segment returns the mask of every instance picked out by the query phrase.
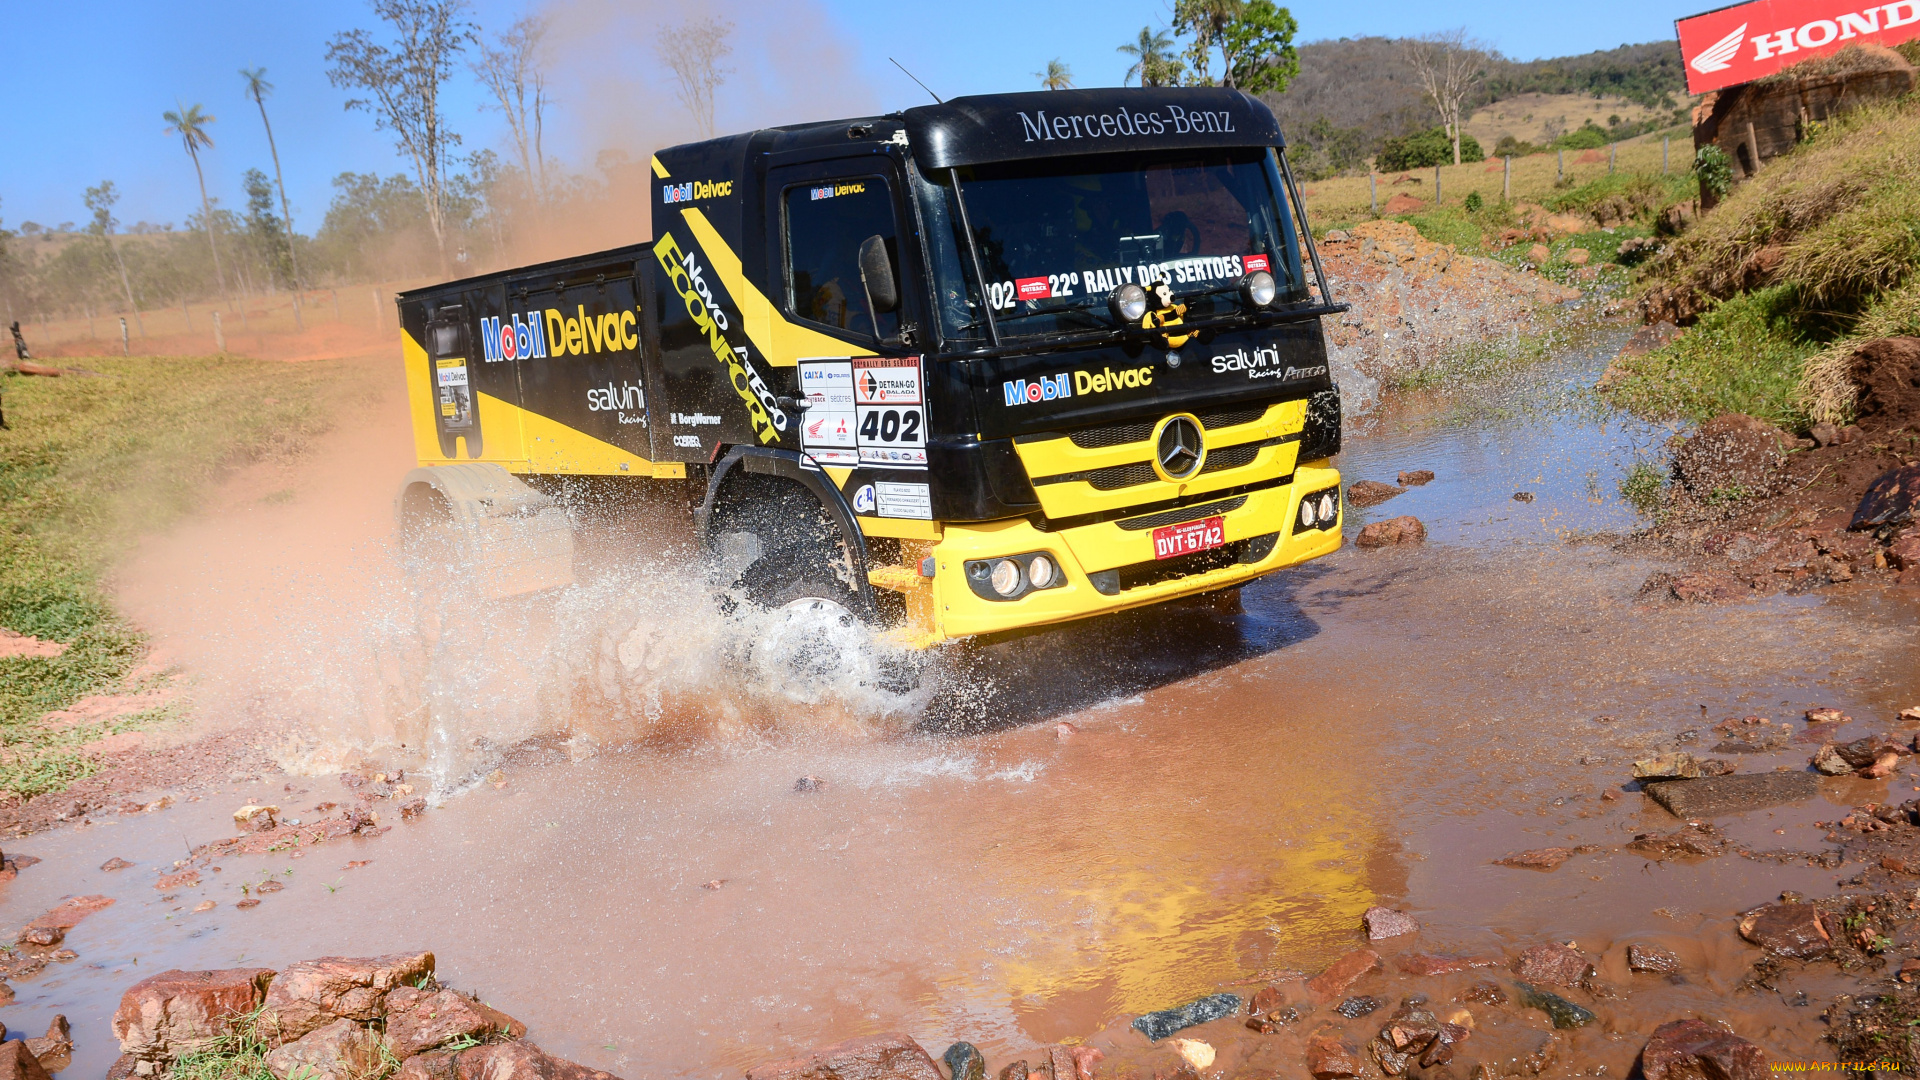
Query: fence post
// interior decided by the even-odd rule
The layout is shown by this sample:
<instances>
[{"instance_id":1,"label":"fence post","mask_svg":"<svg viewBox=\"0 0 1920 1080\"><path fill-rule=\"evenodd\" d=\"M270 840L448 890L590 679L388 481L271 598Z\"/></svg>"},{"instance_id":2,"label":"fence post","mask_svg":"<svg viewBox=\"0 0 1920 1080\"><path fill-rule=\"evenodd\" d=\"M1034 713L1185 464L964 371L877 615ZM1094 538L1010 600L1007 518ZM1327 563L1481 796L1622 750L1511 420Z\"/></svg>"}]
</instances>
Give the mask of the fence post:
<instances>
[{"instance_id":1,"label":"fence post","mask_svg":"<svg viewBox=\"0 0 1920 1080\"><path fill-rule=\"evenodd\" d=\"M1609 143L1608 170L1609 175L1614 174L1617 148L1617 143Z\"/></svg>"},{"instance_id":2,"label":"fence post","mask_svg":"<svg viewBox=\"0 0 1920 1080\"><path fill-rule=\"evenodd\" d=\"M1510 201L1511 195L1511 170L1512 156L1508 155L1504 157L1503 190L1502 201Z\"/></svg>"},{"instance_id":3,"label":"fence post","mask_svg":"<svg viewBox=\"0 0 1920 1080\"><path fill-rule=\"evenodd\" d=\"M1442 181L1441 166L1437 164L1435 167L1435 204L1436 208L1441 205L1443 197L1442 192Z\"/></svg>"},{"instance_id":4,"label":"fence post","mask_svg":"<svg viewBox=\"0 0 1920 1080\"><path fill-rule=\"evenodd\" d=\"M130 344L127 320L124 316L118 319L123 349L123 356L130 355Z\"/></svg>"},{"instance_id":5,"label":"fence post","mask_svg":"<svg viewBox=\"0 0 1920 1080\"><path fill-rule=\"evenodd\" d=\"M1565 176L1564 161L1564 149L1557 150L1557 170L1556 181L1563 180Z\"/></svg>"},{"instance_id":6,"label":"fence post","mask_svg":"<svg viewBox=\"0 0 1920 1080\"><path fill-rule=\"evenodd\" d=\"M214 338L217 354L225 354L227 350L220 312L217 308L212 313L212 318Z\"/></svg>"},{"instance_id":7,"label":"fence post","mask_svg":"<svg viewBox=\"0 0 1920 1080\"><path fill-rule=\"evenodd\" d=\"M185 320L187 334L192 332L190 309L187 300L183 297L182 304L183 316Z\"/></svg>"},{"instance_id":8,"label":"fence post","mask_svg":"<svg viewBox=\"0 0 1920 1080\"><path fill-rule=\"evenodd\" d=\"M1379 203L1377 195L1377 173L1370 168L1369 175L1369 183L1371 210L1374 217L1379 217Z\"/></svg>"},{"instance_id":9,"label":"fence post","mask_svg":"<svg viewBox=\"0 0 1920 1080\"><path fill-rule=\"evenodd\" d=\"M1667 175L1669 172L1669 162L1670 136L1663 136L1662 157L1662 175Z\"/></svg>"},{"instance_id":10,"label":"fence post","mask_svg":"<svg viewBox=\"0 0 1920 1080\"><path fill-rule=\"evenodd\" d=\"M341 321L341 317L337 289L330 289L332 304L337 322Z\"/></svg>"}]
</instances>

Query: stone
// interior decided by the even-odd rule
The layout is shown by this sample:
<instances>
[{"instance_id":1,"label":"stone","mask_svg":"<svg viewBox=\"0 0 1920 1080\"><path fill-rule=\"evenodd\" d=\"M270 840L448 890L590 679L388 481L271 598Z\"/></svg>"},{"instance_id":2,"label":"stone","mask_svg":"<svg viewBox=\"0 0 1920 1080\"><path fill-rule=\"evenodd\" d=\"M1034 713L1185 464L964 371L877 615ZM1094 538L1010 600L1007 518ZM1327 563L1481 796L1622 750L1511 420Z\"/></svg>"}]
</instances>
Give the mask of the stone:
<instances>
[{"instance_id":1,"label":"stone","mask_svg":"<svg viewBox=\"0 0 1920 1080\"><path fill-rule=\"evenodd\" d=\"M1211 1045L1203 1041L1190 1039L1174 1039L1171 1044L1176 1054L1189 1066L1197 1072L1211 1067L1216 1058L1216 1051Z\"/></svg>"},{"instance_id":2,"label":"stone","mask_svg":"<svg viewBox=\"0 0 1920 1080\"><path fill-rule=\"evenodd\" d=\"M428 809L427 801L422 797L417 797L404 802L400 806L401 820L410 820L418 817Z\"/></svg>"},{"instance_id":3,"label":"stone","mask_svg":"<svg viewBox=\"0 0 1920 1080\"><path fill-rule=\"evenodd\" d=\"M1416 933L1420 925L1410 916L1402 912L1377 905L1366 910L1363 915L1363 923L1370 941L1374 941Z\"/></svg>"},{"instance_id":4,"label":"stone","mask_svg":"<svg viewBox=\"0 0 1920 1080\"><path fill-rule=\"evenodd\" d=\"M1810 959L1825 955L1830 951L1832 938L1818 909L1811 903L1783 902L1765 905L1742 915L1737 925L1741 937L1775 955L1798 959Z\"/></svg>"},{"instance_id":5,"label":"stone","mask_svg":"<svg viewBox=\"0 0 1920 1080\"><path fill-rule=\"evenodd\" d=\"M1463 999L1489 1005L1503 1005L1509 1000L1506 992L1497 982L1484 981L1472 985L1461 995Z\"/></svg>"},{"instance_id":6,"label":"stone","mask_svg":"<svg viewBox=\"0 0 1920 1080\"><path fill-rule=\"evenodd\" d=\"M1658 946L1632 943L1627 948L1627 958L1630 971L1639 973L1674 974L1681 970L1681 961L1677 954Z\"/></svg>"},{"instance_id":7,"label":"stone","mask_svg":"<svg viewBox=\"0 0 1920 1080\"><path fill-rule=\"evenodd\" d=\"M118 857L113 857L99 867L102 871L111 872L131 867L136 864Z\"/></svg>"},{"instance_id":8,"label":"stone","mask_svg":"<svg viewBox=\"0 0 1920 1080\"><path fill-rule=\"evenodd\" d=\"M1640 1071L1646 1080L1693 1080L1700 1077L1718 1080L1762 1080L1772 1075L1767 1056L1759 1047L1735 1034L1723 1025L1700 1019L1687 1019L1664 1024L1655 1030L1640 1054Z\"/></svg>"},{"instance_id":9,"label":"stone","mask_svg":"<svg viewBox=\"0 0 1920 1080\"><path fill-rule=\"evenodd\" d=\"M160 876L155 883L155 888L163 891L173 889L194 887L200 885L200 876L198 870L193 868L189 868L179 872Z\"/></svg>"},{"instance_id":10,"label":"stone","mask_svg":"<svg viewBox=\"0 0 1920 1080\"><path fill-rule=\"evenodd\" d=\"M1724 414L1702 424L1695 435L1684 440L1673 455L1673 470L1682 487L1698 499L1748 498L1768 494L1777 487L1787 439L1784 433L1766 422L1743 414Z\"/></svg>"},{"instance_id":11,"label":"stone","mask_svg":"<svg viewBox=\"0 0 1920 1080\"><path fill-rule=\"evenodd\" d=\"M1851 717L1836 708L1823 706L1807 709L1803 715L1807 723L1812 724L1843 723L1850 722Z\"/></svg>"},{"instance_id":12,"label":"stone","mask_svg":"<svg viewBox=\"0 0 1920 1080\"><path fill-rule=\"evenodd\" d=\"M16 936L16 943L49 947L57 945L64 939L64 928L35 926L30 925L21 929Z\"/></svg>"},{"instance_id":13,"label":"stone","mask_svg":"<svg viewBox=\"0 0 1920 1080\"><path fill-rule=\"evenodd\" d=\"M269 1052L263 1060L268 1070L277 1080L291 1080L297 1071L302 1080L357 1080L374 1072L380 1061L378 1038L369 1027L344 1018L323 1026Z\"/></svg>"},{"instance_id":14,"label":"stone","mask_svg":"<svg viewBox=\"0 0 1920 1080\"><path fill-rule=\"evenodd\" d=\"M1379 962L1379 954L1369 949L1359 949L1344 955L1319 974L1307 982L1306 989L1315 1002L1322 1005L1329 1004L1344 997L1349 986L1376 967Z\"/></svg>"},{"instance_id":15,"label":"stone","mask_svg":"<svg viewBox=\"0 0 1920 1080\"><path fill-rule=\"evenodd\" d=\"M1584 986L1594 973L1594 966L1588 958L1576 949L1564 944L1541 944L1525 949L1510 965L1517 977L1526 982L1566 987Z\"/></svg>"},{"instance_id":16,"label":"stone","mask_svg":"<svg viewBox=\"0 0 1920 1080\"><path fill-rule=\"evenodd\" d=\"M50 1023L44 1036L24 1040L27 1049L47 1072L52 1073L61 1071L69 1066L74 1045L69 1022L63 1014L56 1014ZM0 1037L4 1037L4 1026L0 1024Z\"/></svg>"},{"instance_id":17,"label":"stone","mask_svg":"<svg viewBox=\"0 0 1920 1080\"><path fill-rule=\"evenodd\" d=\"M229 1018L250 1013L260 1006L276 973L263 967L196 971L173 970L161 972L127 989L112 1019L112 1029L123 1053L148 1062L163 1062L205 1046L228 1033Z\"/></svg>"},{"instance_id":18,"label":"stone","mask_svg":"<svg viewBox=\"0 0 1920 1080\"><path fill-rule=\"evenodd\" d=\"M385 1041L389 1052L397 1060L403 1061L414 1055L463 1037L483 1039L497 1034L517 1038L525 1033L524 1025L504 1014L451 989L428 990L403 985L385 993L386 1032ZM346 996L349 1004L358 1005L357 989Z\"/></svg>"},{"instance_id":19,"label":"stone","mask_svg":"<svg viewBox=\"0 0 1920 1080\"><path fill-rule=\"evenodd\" d=\"M1396 482L1403 487L1422 486L1435 480L1435 474L1432 470L1419 469L1399 472Z\"/></svg>"},{"instance_id":20,"label":"stone","mask_svg":"<svg viewBox=\"0 0 1920 1080\"><path fill-rule=\"evenodd\" d=\"M807 775L800 778L794 784L793 791L797 793L811 793L823 791L828 787L828 782L816 776Z\"/></svg>"},{"instance_id":21,"label":"stone","mask_svg":"<svg viewBox=\"0 0 1920 1080\"><path fill-rule=\"evenodd\" d=\"M1460 957L1448 955L1420 954L1407 954L1396 958L1396 965L1402 973L1417 976L1430 976L1453 973L1466 970L1469 966L1468 962Z\"/></svg>"},{"instance_id":22,"label":"stone","mask_svg":"<svg viewBox=\"0 0 1920 1080\"><path fill-rule=\"evenodd\" d=\"M1553 1027L1566 1030L1580 1027L1593 1022L1597 1017L1592 1012L1556 994L1523 983L1518 985L1518 1002L1522 1007L1542 1010L1546 1013Z\"/></svg>"},{"instance_id":23,"label":"stone","mask_svg":"<svg viewBox=\"0 0 1920 1080\"><path fill-rule=\"evenodd\" d=\"M62 937L66 930L70 930L90 915L113 905L115 899L101 895L83 895L69 898L27 925L31 928L42 928L60 931ZM58 944L57 938L49 944Z\"/></svg>"},{"instance_id":24,"label":"stone","mask_svg":"<svg viewBox=\"0 0 1920 1080\"><path fill-rule=\"evenodd\" d=\"M1535 501L1535 495L1527 491L1517 491L1512 496L1513 501L1524 503L1531 503Z\"/></svg>"},{"instance_id":25,"label":"stone","mask_svg":"<svg viewBox=\"0 0 1920 1080\"><path fill-rule=\"evenodd\" d=\"M1907 533L1895 539L1885 550L1885 558L1889 567L1895 570L1908 571L1920 568L1920 529ZM1902 712L1902 719L1920 719L1920 709L1910 709ZM1913 713L1912 717L1908 718L1908 713Z\"/></svg>"},{"instance_id":26,"label":"stone","mask_svg":"<svg viewBox=\"0 0 1920 1080\"><path fill-rule=\"evenodd\" d=\"M265 1001L267 1013L272 1016L281 1040L295 1040L341 1017L367 1023L382 1016L384 999L391 990L417 983L433 974L435 960L430 952L364 958L326 957L287 966L273 983Z\"/></svg>"},{"instance_id":27,"label":"stone","mask_svg":"<svg viewBox=\"0 0 1920 1080\"><path fill-rule=\"evenodd\" d=\"M1591 259L1591 254L1587 249L1575 247L1568 250L1564 257L1565 261L1574 266L1586 266Z\"/></svg>"},{"instance_id":28,"label":"stone","mask_svg":"<svg viewBox=\"0 0 1920 1080\"><path fill-rule=\"evenodd\" d=\"M1908 958L1902 962L1896 976L1901 983L1911 983L1920 977L1920 958Z\"/></svg>"},{"instance_id":29,"label":"stone","mask_svg":"<svg viewBox=\"0 0 1920 1080\"><path fill-rule=\"evenodd\" d=\"M1307 1071L1316 1080L1334 1080L1338 1078L1354 1078L1366 1075L1366 1068L1359 1054L1339 1039L1331 1035L1317 1037L1309 1041L1306 1054Z\"/></svg>"},{"instance_id":30,"label":"stone","mask_svg":"<svg viewBox=\"0 0 1920 1080\"><path fill-rule=\"evenodd\" d=\"M1059 721L1054 727L1055 740L1063 742L1070 740L1079 733L1079 727L1067 721Z\"/></svg>"},{"instance_id":31,"label":"stone","mask_svg":"<svg viewBox=\"0 0 1920 1080\"><path fill-rule=\"evenodd\" d=\"M1889 749L1881 752L1872 764L1858 770L1858 775L1864 778L1873 779L1883 779L1891 775L1896 769L1899 763L1900 757L1896 751Z\"/></svg>"},{"instance_id":32,"label":"stone","mask_svg":"<svg viewBox=\"0 0 1920 1080\"><path fill-rule=\"evenodd\" d=\"M1153 1012L1136 1017L1130 1026L1155 1043L1184 1028L1230 1016L1240 1009L1242 1002L1239 996L1229 993L1221 993L1197 999L1175 1008Z\"/></svg>"},{"instance_id":33,"label":"stone","mask_svg":"<svg viewBox=\"0 0 1920 1080\"><path fill-rule=\"evenodd\" d=\"M1384 502L1405 492L1405 488L1369 480L1354 481L1349 487L1347 498L1350 505L1359 508L1367 508Z\"/></svg>"},{"instance_id":34,"label":"stone","mask_svg":"<svg viewBox=\"0 0 1920 1080\"><path fill-rule=\"evenodd\" d=\"M1525 851L1497 860L1497 864L1511 867L1552 871L1572 857L1573 852L1566 848L1545 848Z\"/></svg>"},{"instance_id":35,"label":"stone","mask_svg":"<svg viewBox=\"0 0 1920 1080\"><path fill-rule=\"evenodd\" d=\"M440 1051L415 1056L402 1064L394 1080L619 1080L612 1075L555 1057L524 1041L509 1041L473 1047L456 1052Z\"/></svg>"},{"instance_id":36,"label":"stone","mask_svg":"<svg viewBox=\"0 0 1920 1080\"><path fill-rule=\"evenodd\" d=\"M963 1041L952 1044L943 1055L942 1059L948 1068L950 1080L985 1080L985 1064L983 1055L973 1044Z\"/></svg>"},{"instance_id":37,"label":"stone","mask_svg":"<svg viewBox=\"0 0 1920 1080\"><path fill-rule=\"evenodd\" d=\"M49 1073L28 1049L23 1041L15 1039L0 1043L0 1080L50 1080Z\"/></svg>"},{"instance_id":38,"label":"stone","mask_svg":"<svg viewBox=\"0 0 1920 1080\"><path fill-rule=\"evenodd\" d=\"M236 825L243 830L259 832L269 831L277 827L276 817L279 812L278 806L249 804L235 811L232 815Z\"/></svg>"},{"instance_id":39,"label":"stone","mask_svg":"<svg viewBox=\"0 0 1920 1080\"><path fill-rule=\"evenodd\" d=\"M1626 850L1658 862L1684 859L1717 857L1728 849L1727 839L1711 824L1692 823L1685 827L1666 834L1652 833L1637 834L1634 839L1625 846Z\"/></svg>"},{"instance_id":40,"label":"stone","mask_svg":"<svg viewBox=\"0 0 1920 1080\"><path fill-rule=\"evenodd\" d=\"M1676 817L1688 820L1698 820L1806 800L1818 794L1820 777L1806 772L1772 772L1734 775L1681 781L1668 781L1646 785L1646 795Z\"/></svg>"},{"instance_id":41,"label":"stone","mask_svg":"<svg viewBox=\"0 0 1920 1080\"><path fill-rule=\"evenodd\" d=\"M746 1071L746 1080L944 1080L932 1059L912 1038L902 1034L891 1033L855 1038L820 1048L799 1057L763 1063Z\"/></svg>"},{"instance_id":42,"label":"stone","mask_svg":"<svg viewBox=\"0 0 1920 1080\"><path fill-rule=\"evenodd\" d=\"M1914 520L1916 507L1920 507L1920 465L1909 465L1884 472L1870 484L1847 527L1854 531L1908 523Z\"/></svg>"},{"instance_id":43,"label":"stone","mask_svg":"<svg viewBox=\"0 0 1920 1080\"><path fill-rule=\"evenodd\" d=\"M1383 521L1371 523L1363 527L1355 541L1356 547L1371 548L1422 543L1426 537L1425 527L1416 517L1402 516Z\"/></svg>"},{"instance_id":44,"label":"stone","mask_svg":"<svg viewBox=\"0 0 1920 1080\"><path fill-rule=\"evenodd\" d=\"M1551 259L1551 251L1546 245L1536 243L1529 248L1526 257L1528 262L1538 265L1544 264Z\"/></svg>"},{"instance_id":45,"label":"stone","mask_svg":"<svg viewBox=\"0 0 1920 1080\"><path fill-rule=\"evenodd\" d=\"M1349 1019L1356 1019L1370 1014L1386 1004L1386 999L1363 995L1346 999L1336 1006L1334 1011Z\"/></svg>"},{"instance_id":46,"label":"stone","mask_svg":"<svg viewBox=\"0 0 1920 1080\"><path fill-rule=\"evenodd\" d=\"M1700 764L1690 752L1677 751L1658 755L1634 762L1632 775L1637 779L1685 779L1698 778L1702 775Z\"/></svg>"}]
</instances>

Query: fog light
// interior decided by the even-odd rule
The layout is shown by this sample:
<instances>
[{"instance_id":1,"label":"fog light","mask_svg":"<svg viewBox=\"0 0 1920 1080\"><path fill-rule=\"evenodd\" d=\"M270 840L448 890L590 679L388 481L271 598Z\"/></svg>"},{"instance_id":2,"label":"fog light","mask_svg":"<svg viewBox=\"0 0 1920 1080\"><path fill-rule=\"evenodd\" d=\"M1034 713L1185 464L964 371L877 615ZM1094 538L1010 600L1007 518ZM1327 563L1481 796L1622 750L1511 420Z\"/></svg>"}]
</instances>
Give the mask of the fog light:
<instances>
[{"instance_id":1,"label":"fog light","mask_svg":"<svg viewBox=\"0 0 1920 1080\"><path fill-rule=\"evenodd\" d=\"M1004 597L1010 597L1019 591L1021 584L1021 572L1019 564L1011 559L1000 559L994 564L990 579L990 585L995 592Z\"/></svg>"},{"instance_id":2,"label":"fog light","mask_svg":"<svg viewBox=\"0 0 1920 1080\"><path fill-rule=\"evenodd\" d=\"M1035 555L1027 565L1027 578L1034 589L1045 589L1054 583L1058 572L1056 567L1046 555Z\"/></svg>"},{"instance_id":3,"label":"fog light","mask_svg":"<svg viewBox=\"0 0 1920 1080\"><path fill-rule=\"evenodd\" d=\"M1321 497L1318 512L1321 522L1330 523L1335 520L1337 507L1333 493L1330 491Z\"/></svg>"},{"instance_id":4,"label":"fog light","mask_svg":"<svg viewBox=\"0 0 1920 1080\"><path fill-rule=\"evenodd\" d=\"M1313 528L1317 520L1316 515L1315 500L1310 499L1303 499L1300 505L1299 517L1301 528L1306 529Z\"/></svg>"},{"instance_id":5,"label":"fog light","mask_svg":"<svg viewBox=\"0 0 1920 1080\"><path fill-rule=\"evenodd\" d=\"M1113 291L1110 298L1111 309L1116 319L1121 323L1137 324L1144 318L1147 309L1148 299L1146 291L1138 284L1128 283L1122 285Z\"/></svg>"},{"instance_id":6,"label":"fog light","mask_svg":"<svg viewBox=\"0 0 1920 1080\"><path fill-rule=\"evenodd\" d=\"M1245 276L1242 282L1242 292L1247 301L1255 307L1265 307L1272 303L1277 293L1276 281L1271 274L1263 270L1257 270Z\"/></svg>"}]
</instances>

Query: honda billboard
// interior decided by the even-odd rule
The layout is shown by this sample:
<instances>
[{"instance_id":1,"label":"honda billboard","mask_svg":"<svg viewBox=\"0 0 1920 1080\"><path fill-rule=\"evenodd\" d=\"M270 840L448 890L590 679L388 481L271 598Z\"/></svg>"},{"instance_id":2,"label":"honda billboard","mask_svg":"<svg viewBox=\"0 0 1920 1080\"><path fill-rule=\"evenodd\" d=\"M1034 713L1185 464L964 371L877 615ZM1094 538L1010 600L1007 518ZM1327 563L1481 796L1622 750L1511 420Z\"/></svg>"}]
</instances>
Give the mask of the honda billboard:
<instances>
[{"instance_id":1,"label":"honda billboard","mask_svg":"<svg viewBox=\"0 0 1920 1080\"><path fill-rule=\"evenodd\" d=\"M1685 61L1688 90L1695 95L1758 79L1810 58L1832 54L1849 45L1865 43L1891 45L1920 36L1920 0L1899 0L1885 4L1873 4L1871 0L1755 0L1676 21L1676 29Z\"/></svg>"}]
</instances>

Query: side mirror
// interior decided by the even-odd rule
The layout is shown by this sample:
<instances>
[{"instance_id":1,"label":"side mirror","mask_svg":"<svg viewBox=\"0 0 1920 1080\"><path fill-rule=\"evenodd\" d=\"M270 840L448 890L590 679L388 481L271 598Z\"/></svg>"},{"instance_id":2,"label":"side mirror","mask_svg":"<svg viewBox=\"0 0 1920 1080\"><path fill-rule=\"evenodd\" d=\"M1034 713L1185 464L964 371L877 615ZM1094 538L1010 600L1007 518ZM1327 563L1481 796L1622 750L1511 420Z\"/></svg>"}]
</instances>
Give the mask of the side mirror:
<instances>
[{"instance_id":1,"label":"side mirror","mask_svg":"<svg viewBox=\"0 0 1920 1080\"><path fill-rule=\"evenodd\" d=\"M875 314L894 312L899 305L899 290L892 263L883 238L876 234L863 241L859 250L859 262L862 279Z\"/></svg>"}]
</instances>

